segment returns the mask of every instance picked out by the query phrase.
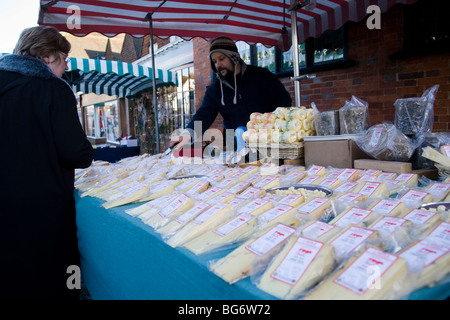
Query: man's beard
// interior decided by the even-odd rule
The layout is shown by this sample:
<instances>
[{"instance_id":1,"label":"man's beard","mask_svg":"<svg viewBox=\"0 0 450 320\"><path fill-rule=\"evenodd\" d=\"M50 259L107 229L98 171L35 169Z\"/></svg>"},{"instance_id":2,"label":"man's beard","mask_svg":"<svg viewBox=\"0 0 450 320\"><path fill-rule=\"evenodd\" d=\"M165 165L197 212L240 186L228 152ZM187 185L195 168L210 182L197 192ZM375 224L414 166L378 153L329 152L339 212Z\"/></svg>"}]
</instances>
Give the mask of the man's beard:
<instances>
[{"instance_id":1,"label":"man's beard","mask_svg":"<svg viewBox=\"0 0 450 320\"><path fill-rule=\"evenodd\" d=\"M234 83L234 70L231 70L227 68L224 68L220 70L224 70L223 69L227 70L227 72L224 77L220 71L219 72L219 76L226 81L230 83Z\"/></svg>"}]
</instances>

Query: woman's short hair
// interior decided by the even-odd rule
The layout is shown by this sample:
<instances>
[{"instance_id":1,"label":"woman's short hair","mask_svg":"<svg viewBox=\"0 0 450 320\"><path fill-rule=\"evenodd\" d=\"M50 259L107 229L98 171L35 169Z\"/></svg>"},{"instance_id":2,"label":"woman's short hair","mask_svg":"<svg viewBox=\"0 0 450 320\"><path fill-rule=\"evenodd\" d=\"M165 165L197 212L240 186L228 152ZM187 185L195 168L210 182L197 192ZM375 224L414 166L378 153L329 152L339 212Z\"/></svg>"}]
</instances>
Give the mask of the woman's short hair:
<instances>
[{"instance_id":1,"label":"woman's short hair","mask_svg":"<svg viewBox=\"0 0 450 320\"><path fill-rule=\"evenodd\" d=\"M58 61L60 57L59 51L68 54L71 48L71 44L65 37L60 34L58 30L53 27L47 26L38 26L29 28L23 30L15 47L13 53L18 55L31 56L41 60L45 57L49 57L54 55Z\"/></svg>"}]
</instances>

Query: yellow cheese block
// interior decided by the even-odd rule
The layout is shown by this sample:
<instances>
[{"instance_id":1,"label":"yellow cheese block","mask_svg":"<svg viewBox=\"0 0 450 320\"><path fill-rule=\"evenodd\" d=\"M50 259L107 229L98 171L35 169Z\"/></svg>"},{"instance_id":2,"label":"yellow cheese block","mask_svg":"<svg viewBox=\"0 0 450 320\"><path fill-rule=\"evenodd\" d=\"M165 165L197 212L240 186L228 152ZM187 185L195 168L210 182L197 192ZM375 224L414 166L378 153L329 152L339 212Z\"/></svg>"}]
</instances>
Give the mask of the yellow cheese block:
<instances>
[{"instance_id":1,"label":"yellow cheese block","mask_svg":"<svg viewBox=\"0 0 450 320\"><path fill-rule=\"evenodd\" d=\"M250 186L236 196L239 198L251 199L262 196L266 193L264 189L262 189Z\"/></svg>"},{"instance_id":2,"label":"yellow cheese block","mask_svg":"<svg viewBox=\"0 0 450 320\"><path fill-rule=\"evenodd\" d=\"M294 207L296 207L303 203L305 201L305 197L301 194L289 194L287 195L282 197L278 202L280 204L288 205Z\"/></svg>"},{"instance_id":3,"label":"yellow cheese block","mask_svg":"<svg viewBox=\"0 0 450 320\"><path fill-rule=\"evenodd\" d=\"M408 220L412 222L415 226L415 230L419 235L424 233L428 231L432 228L438 223L440 222L442 217L440 213L431 211L429 210L412 208L408 208L398 215L400 217Z\"/></svg>"},{"instance_id":4,"label":"yellow cheese block","mask_svg":"<svg viewBox=\"0 0 450 320\"><path fill-rule=\"evenodd\" d=\"M180 229L185 225L190 222L194 219L201 213L207 209L211 207L211 205L205 202L197 201L194 206L185 212L178 216L174 218L164 226L157 228L156 231L161 234L163 238L173 235L176 231Z\"/></svg>"},{"instance_id":5,"label":"yellow cheese block","mask_svg":"<svg viewBox=\"0 0 450 320\"><path fill-rule=\"evenodd\" d=\"M264 226L264 227L272 225L276 223L286 223L291 220L296 216L297 212L296 208L289 205L279 204L270 209L262 213L257 217L257 221L259 226Z\"/></svg>"},{"instance_id":6,"label":"yellow cheese block","mask_svg":"<svg viewBox=\"0 0 450 320\"><path fill-rule=\"evenodd\" d=\"M326 171L326 170L324 166L312 165L307 169L307 173L310 175L325 175Z\"/></svg>"},{"instance_id":7,"label":"yellow cheese block","mask_svg":"<svg viewBox=\"0 0 450 320\"><path fill-rule=\"evenodd\" d=\"M298 207L297 208L298 213L302 215L307 216L314 219L319 219L324 215L325 215L331 206L331 199L327 198L317 197L303 204Z\"/></svg>"},{"instance_id":8,"label":"yellow cheese block","mask_svg":"<svg viewBox=\"0 0 450 320\"><path fill-rule=\"evenodd\" d=\"M344 228L352 224L355 225L364 227L376 220L379 214L369 209L365 209L357 207L349 207L340 213L328 223Z\"/></svg>"},{"instance_id":9,"label":"yellow cheese block","mask_svg":"<svg viewBox=\"0 0 450 320\"><path fill-rule=\"evenodd\" d=\"M147 184L137 184L126 192L114 200L108 201L102 204L104 208L108 209L119 206L138 201L139 200L147 193L149 189L149 185Z\"/></svg>"},{"instance_id":10,"label":"yellow cheese block","mask_svg":"<svg viewBox=\"0 0 450 320\"><path fill-rule=\"evenodd\" d=\"M425 241L418 241L398 254L400 257L405 259L413 270L418 270L419 278L412 281L414 290L424 287L430 287L436 285L450 273L450 251L449 247L435 242L423 240Z\"/></svg>"},{"instance_id":11,"label":"yellow cheese block","mask_svg":"<svg viewBox=\"0 0 450 320\"><path fill-rule=\"evenodd\" d=\"M361 227L351 224L342 229L342 231L326 242L334 246L335 251L336 259L340 262L344 260L349 256L353 254L370 245L378 247L382 245L380 233L376 230Z\"/></svg>"},{"instance_id":12,"label":"yellow cheese block","mask_svg":"<svg viewBox=\"0 0 450 320\"><path fill-rule=\"evenodd\" d=\"M229 219L232 212L232 208L230 204L222 203L217 203L206 210L200 214L193 220L185 225L172 236L167 240L167 244L173 247L179 246L207 231L219 225L225 221Z\"/></svg>"},{"instance_id":13,"label":"yellow cheese block","mask_svg":"<svg viewBox=\"0 0 450 320\"><path fill-rule=\"evenodd\" d=\"M280 175L271 175L267 176L252 185L256 188L259 188L265 190L271 188L280 186Z\"/></svg>"},{"instance_id":14,"label":"yellow cheese block","mask_svg":"<svg viewBox=\"0 0 450 320\"><path fill-rule=\"evenodd\" d=\"M334 198L336 203L338 204L343 203L349 203L354 204L360 202L366 201L368 200L368 196L364 194L358 193L348 192L344 192L346 193L343 193Z\"/></svg>"},{"instance_id":15,"label":"yellow cheese block","mask_svg":"<svg viewBox=\"0 0 450 320\"><path fill-rule=\"evenodd\" d=\"M81 194L80 197L93 196L102 191L119 182L120 180L117 176L113 175L114 176L108 176L107 178L103 179L102 179L96 183L90 188Z\"/></svg>"},{"instance_id":16,"label":"yellow cheese block","mask_svg":"<svg viewBox=\"0 0 450 320\"><path fill-rule=\"evenodd\" d=\"M153 208L158 208L159 210L160 206L164 206L172 199L178 195L174 193L175 194L169 194L161 197L157 199L146 202L134 208L128 209L124 212L132 216L136 217L145 212Z\"/></svg>"},{"instance_id":17,"label":"yellow cheese block","mask_svg":"<svg viewBox=\"0 0 450 320\"><path fill-rule=\"evenodd\" d=\"M398 175L394 180L401 184L404 184L410 187L414 187L418 185L418 175L416 174L410 174L405 173Z\"/></svg>"},{"instance_id":18,"label":"yellow cheese block","mask_svg":"<svg viewBox=\"0 0 450 320\"><path fill-rule=\"evenodd\" d=\"M271 257L279 251L283 244L295 231L300 221L294 219L289 225L279 223L274 226L266 228L261 231L224 257L211 265L210 270L227 282L232 284L249 276L253 265L257 265L263 267L269 262ZM254 263L256 260L258 263Z\"/></svg>"},{"instance_id":19,"label":"yellow cheese block","mask_svg":"<svg viewBox=\"0 0 450 320\"><path fill-rule=\"evenodd\" d=\"M189 197L185 194L180 194L173 199L163 208L158 212L149 218L142 221L146 224L154 228L155 229L163 226L169 222L169 217L174 219L194 206L194 201Z\"/></svg>"},{"instance_id":20,"label":"yellow cheese block","mask_svg":"<svg viewBox=\"0 0 450 320\"><path fill-rule=\"evenodd\" d=\"M338 194L344 193L347 192L352 192L354 188L358 185L358 182L343 182L343 183L333 189L333 193L337 195Z\"/></svg>"},{"instance_id":21,"label":"yellow cheese block","mask_svg":"<svg viewBox=\"0 0 450 320\"><path fill-rule=\"evenodd\" d=\"M317 175L307 175L305 178L300 181L300 184L313 185L319 185L325 178L325 176Z\"/></svg>"},{"instance_id":22,"label":"yellow cheese block","mask_svg":"<svg viewBox=\"0 0 450 320\"><path fill-rule=\"evenodd\" d=\"M352 192L356 193L360 193L365 195L370 198L381 197L388 197L389 195L388 189L386 184L382 182L367 181L363 181L357 185L352 191Z\"/></svg>"},{"instance_id":23,"label":"yellow cheese block","mask_svg":"<svg viewBox=\"0 0 450 320\"><path fill-rule=\"evenodd\" d=\"M257 285L258 288L280 299L290 300L295 299L304 294L315 285L326 277L335 268L334 250L331 245L310 239L294 236L289 238L285 247L269 265L267 269L263 274L260 281Z\"/></svg>"},{"instance_id":24,"label":"yellow cheese block","mask_svg":"<svg viewBox=\"0 0 450 320\"><path fill-rule=\"evenodd\" d=\"M250 201L237 209L236 210L237 213L248 213L257 216L266 211L272 208L273 208L273 204L271 201L264 199L257 198Z\"/></svg>"},{"instance_id":25,"label":"yellow cheese block","mask_svg":"<svg viewBox=\"0 0 450 320\"><path fill-rule=\"evenodd\" d=\"M304 179L307 175L308 174L304 171L292 171L294 172L289 172L289 173L285 175L280 177L280 184L283 185L291 185L296 184L300 181Z\"/></svg>"},{"instance_id":26,"label":"yellow cheese block","mask_svg":"<svg viewBox=\"0 0 450 320\"><path fill-rule=\"evenodd\" d=\"M352 169L346 168L348 169L345 169L336 177L342 181L351 181L353 182L359 179L360 174L360 170L356 169Z\"/></svg>"},{"instance_id":27,"label":"yellow cheese block","mask_svg":"<svg viewBox=\"0 0 450 320\"><path fill-rule=\"evenodd\" d=\"M408 189L404 194L399 197L399 200L403 202L409 207L414 207L416 208L425 203L432 202L433 198L432 195L425 191L418 190L412 189Z\"/></svg>"},{"instance_id":28,"label":"yellow cheese block","mask_svg":"<svg viewBox=\"0 0 450 320\"><path fill-rule=\"evenodd\" d=\"M147 195L141 199L139 200L143 202L153 200L165 195L174 193L175 191L175 185L170 181L163 181L163 182L156 185L152 185L152 188L149 188L149 191Z\"/></svg>"},{"instance_id":29,"label":"yellow cheese block","mask_svg":"<svg viewBox=\"0 0 450 320\"><path fill-rule=\"evenodd\" d=\"M405 288L405 282L408 282L408 269L406 260L395 255L383 251L377 248L370 247L359 254L352 257L345 263L344 267L338 270L312 290L303 300L378 300L395 299L403 297L407 292L397 288Z\"/></svg>"},{"instance_id":30,"label":"yellow cheese block","mask_svg":"<svg viewBox=\"0 0 450 320\"><path fill-rule=\"evenodd\" d=\"M449 158L433 148L429 146L428 146L424 148L423 149L422 156L446 167L450 167L450 158Z\"/></svg>"},{"instance_id":31,"label":"yellow cheese block","mask_svg":"<svg viewBox=\"0 0 450 320\"><path fill-rule=\"evenodd\" d=\"M368 208L369 209L381 215L383 215L398 216L406 207L405 203L401 201L393 199L379 199L370 204Z\"/></svg>"},{"instance_id":32,"label":"yellow cheese block","mask_svg":"<svg viewBox=\"0 0 450 320\"><path fill-rule=\"evenodd\" d=\"M204 201L210 204L219 203L219 202L226 203L234 199L236 196L234 193L228 192L225 191L220 193L215 196L212 197Z\"/></svg>"},{"instance_id":33,"label":"yellow cheese block","mask_svg":"<svg viewBox=\"0 0 450 320\"><path fill-rule=\"evenodd\" d=\"M301 233L299 234L303 237L323 242L327 242L328 241L339 233L341 232L342 228L322 221L316 220L311 220L306 223L299 228Z\"/></svg>"},{"instance_id":34,"label":"yellow cheese block","mask_svg":"<svg viewBox=\"0 0 450 320\"><path fill-rule=\"evenodd\" d=\"M425 188L425 192L426 191L432 195L433 199L434 202L438 202L442 201L446 198L450 191L450 183L446 183L432 182Z\"/></svg>"},{"instance_id":35,"label":"yellow cheese block","mask_svg":"<svg viewBox=\"0 0 450 320\"><path fill-rule=\"evenodd\" d=\"M342 181L338 178L330 178L324 177L318 184L318 185L332 189L334 189L338 186L342 184Z\"/></svg>"},{"instance_id":36,"label":"yellow cheese block","mask_svg":"<svg viewBox=\"0 0 450 320\"><path fill-rule=\"evenodd\" d=\"M237 195L239 194L251 186L251 183L246 181L239 181L234 185L228 188L224 188L226 189L230 192Z\"/></svg>"},{"instance_id":37,"label":"yellow cheese block","mask_svg":"<svg viewBox=\"0 0 450 320\"><path fill-rule=\"evenodd\" d=\"M185 248L198 255L217 250L222 247L226 247L232 245L249 237L254 230L257 224L256 218L257 217L249 213L245 212L240 214L236 217L213 229L209 230L184 244Z\"/></svg>"}]
</instances>

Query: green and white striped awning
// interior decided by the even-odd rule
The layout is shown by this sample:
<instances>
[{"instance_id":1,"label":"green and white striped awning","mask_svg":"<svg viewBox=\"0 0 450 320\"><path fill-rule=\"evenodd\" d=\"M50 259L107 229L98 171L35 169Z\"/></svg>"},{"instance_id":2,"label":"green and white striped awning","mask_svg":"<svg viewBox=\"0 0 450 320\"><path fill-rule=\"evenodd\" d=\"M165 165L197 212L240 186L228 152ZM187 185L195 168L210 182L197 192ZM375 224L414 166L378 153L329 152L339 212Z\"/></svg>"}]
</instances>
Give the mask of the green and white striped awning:
<instances>
[{"instance_id":1,"label":"green and white striped awning","mask_svg":"<svg viewBox=\"0 0 450 320\"><path fill-rule=\"evenodd\" d=\"M121 97L131 98L140 92L153 89L152 68L145 67L140 65L118 61L78 58L71 57L70 62L69 69L66 73L71 75L67 77L74 91L78 92L113 95ZM176 77L169 71L159 69L155 71L156 79L156 87L160 86L176 84ZM79 75L73 76L73 72L78 72Z\"/></svg>"}]
</instances>

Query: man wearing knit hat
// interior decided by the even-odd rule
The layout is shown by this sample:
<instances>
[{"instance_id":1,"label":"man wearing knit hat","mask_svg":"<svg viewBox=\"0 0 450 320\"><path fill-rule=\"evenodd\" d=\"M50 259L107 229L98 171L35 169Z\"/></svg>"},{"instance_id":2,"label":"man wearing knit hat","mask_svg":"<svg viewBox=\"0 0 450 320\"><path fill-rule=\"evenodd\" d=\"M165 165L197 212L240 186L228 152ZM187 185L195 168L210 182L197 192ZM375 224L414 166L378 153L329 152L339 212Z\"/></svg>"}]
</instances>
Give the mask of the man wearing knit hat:
<instances>
[{"instance_id":1,"label":"man wearing knit hat","mask_svg":"<svg viewBox=\"0 0 450 320\"><path fill-rule=\"evenodd\" d=\"M291 96L280 81L267 69L246 64L240 57L238 50L234 42L230 38L222 36L211 41L209 56L211 67L215 75L211 85L207 89L202 104L186 128L192 133L186 133L182 136L172 138L171 145L179 143L178 147L190 140L194 130L196 134L203 134L212 124L219 113L222 114L225 132L229 135L230 129L234 130L241 126L245 127L250 118L250 114L254 112L264 113L273 111L278 107L291 107L292 103Z\"/></svg>"}]
</instances>

